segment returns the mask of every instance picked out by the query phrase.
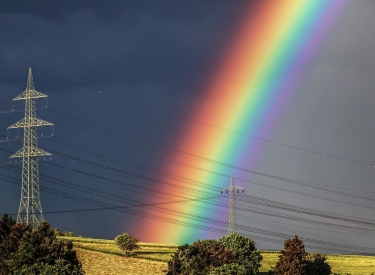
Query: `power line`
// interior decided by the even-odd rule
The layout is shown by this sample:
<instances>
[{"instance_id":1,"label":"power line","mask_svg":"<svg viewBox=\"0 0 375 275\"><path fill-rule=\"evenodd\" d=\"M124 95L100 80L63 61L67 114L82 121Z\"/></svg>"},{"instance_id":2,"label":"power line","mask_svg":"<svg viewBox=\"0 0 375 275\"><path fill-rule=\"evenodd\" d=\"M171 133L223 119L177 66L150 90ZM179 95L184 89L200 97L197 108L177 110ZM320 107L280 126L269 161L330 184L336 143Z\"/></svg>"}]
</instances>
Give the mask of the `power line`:
<instances>
[{"instance_id":1,"label":"power line","mask_svg":"<svg viewBox=\"0 0 375 275\"><path fill-rule=\"evenodd\" d=\"M51 177L42 175L42 178L46 181L54 184L61 185L61 182L65 186L67 186L75 190L81 191L87 193L87 192L91 193L95 193L95 195L98 195L104 198L109 198L117 200L116 198L119 198L119 203L124 201L124 197L101 191L86 187L83 187L76 184L69 183L65 181ZM369 230L369 229L360 228L356 227L351 227L340 225L341 227L349 229L365 230ZM179 201L180 203L190 201L200 201L200 199L195 199L189 198L184 200ZM248 211L253 212L251 208L244 208L238 207L241 209L248 212ZM331 225L336 226L337 224L317 222L325 225ZM287 218L291 217L287 217L278 215L270 215L273 216ZM341 218L341 220L352 222L354 220L350 220ZM216 203L210 202L210 205L219 205ZM203 198L204 199L215 198L215 196L211 197ZM365 223L367 224L374 225L374 222L370 223ZM210 213L214 210L209 209ZM136 202L135 200L131 200L131 202ZM255 204L259 204L258 202L254 202ZM306 222L306 218L302 220ZM259 213L259 210L254 212ZM329 217L330 219L335 218L333 217ZM359 222L356 219L355 223ZM316 223L316 220L311 223ZM79 189L75 188L79 186ZM224 206L221 203L220 206ZM299 222L301 219L299 217ZM129 199L125 199L127 201Z\"/></svg>"},{"instance_id":2,"label":"power line","mask_svg":"<svg viewBox=\"0 0 375 275\"><path fill-rule=\"evenodd\" d=\"M254 136L221 127L185 116L177 114L139 102L131 100L127 98L119 96L93 88L71 80L47 72L40 69L36 69L43 73L76 85L84 88L90 90L109 96L113 98L121 100L156 112L165 114L173 117L191 122L227 132L238 135L254 139L271 144L287 148L301 151L329 158L345 161L368 166L375 167L374 163L370 163L342 157L337 156L313 150L286 144L259 137Z\"/></svg>"},{"instance_id":3,"label":"power line","mask_svg":"<svg viewBox=\"0 0 375 275\"><path fill-rule=\"evenodd\" d=\"M109 166L100 164L77 157L72 156L68 154L62 153L57 151L51 150L55 155L59 155L67 158L72 159L107 170L127 175L145 179L147 180L164 184L173 185L173 184L165 182L160 180L138 174L131 172L129 172ZM367 205L356 203L340 200L332 198L328 198L311 194L312 193L306 193L278 187L271 186L255 182L255 184L264 186L275 189L306 196L339 203L360 207L364 208L375 209L375 207ZM264 175L269 177L287 181L285 178L281 178L266 174L262 173L255 172L255 173ZM371 201L374 199L364 197L360 197ZM253 181L249 181L243 180L250 183L254 183ZM190 189L185 186L184 185L183 189ZM332 193L337 191L331 190ZM348 194L349 197L354 195ZM361 196L353 196L358 198ZM73 167L72 170L76 170ZM341 192L340 194L346 194ZM290 182L294 182L290 180Z\"/></svg>"},{"instance_id":4,"label":"power line","mask_svg":"<svg viewBox=\"0 0 375 275\"><path fill-rule=\"evenodd\" d=\"M189 222L178 220L174 218L170 218L152 214L126 210L127 209L114 209L126 213L143 217L176 224L213 232L223 233L223 230L210 226L199 225ZM366 251L374 253L373 248L369 248L360 246L350 245L338 243L327 241L322 241L314 239L309 238L305 238L305 241L325 246L329 246L331 250L333 247L341 249L348 249L348 251ZM262 229L259 229L243 225L238 225L238 228L247 232L251 232L265 235L270 236L278 237L284 239L290 237L289 235L285 234ZM52 194L64 197L71 199L86 200L87 203L94 204L98 204L98 202L94 200L87 200L84 198L77 196L73 196L70 194L64 193L60 191L56 191L50 188L43 187L42 190ZM192 219L196 221L205 221L211 225L215 225L226 226L226 222L221 222L217 220L209 218L201 217L193 214L188 215L190 221ZM19 184L16 180L11 183ZM107 205L103 204L107 207L115 207L113 206ZM180 217L182 215L176 215Z\"/></svg>"},{"instance_id":5,"label":"power line","mask_svg":"<svg viewBox=\"0 0 375 275\"><path fill-rule=\"evenodd\" d=\"M341 193L338 191L329 190L328 188L339 189L358 192L369 193L375 193L375 192L371 191L367 191L350 188L341 187L337 186L329 186L322 184L315 183L281 177L244 168L221 162L208 158L194 154L175 149L148 141L139 137L133 136L128 136L130 137L147 143L153 146L156 146L156 149L152 147L147 146L132 142L130 143L133 145L174 155L181 156L185 158L194 159L201 161L210 163L235 169L240 170L259 175L264 176L270 177L295 184L320 189L324 191L333 192L344 195L351 196L357 198L361 198L369 200L374 200L371 198L367 198L362 196L345 193ZM107 135L88 130L81 127L74 126L66 123L59 122L72 127L98 135L104 136L112 139L124 142L124 141L117 138L111 137ZM199 169L203 171L209 172L210 171L205 169L194 167L196 169ZM112 130L118 134L124 134L120 131L116 131ZM79 118L75 117L74 120L82 120ZM179 165L183 165L188 166L185 164L181 164ZM190 165L191 169L194 166ZM84 121L86 123L90 122ZM95 125L97 124L89 123ZM173 161L171 162L178 163ZM321 186L320 188L317 186Z\"/></svg>"},{"instance_id":6,"label":"power line","mask_svg":"<svg viewBox=\"0 0 375 275\"><path fill-rule=\"evenodd\" d=\"M111 179L104 177L98 177L98 175L90 174L86 172L78 171L80 170L73 169L72 171L78 172L83 174L86 175L90 175L94 178L93 179L99 178L109 180ZM70 169L70 168L59 165L56 166L56 164L49 163L45 163L48 164L53 165L57 167L64 168L66 170ZM294 190L289 190L285 189L287 190L282 190L285 191L290 192ZM146 188L143 189L145 190L151 190L148 187ZM70 158L73 156L68 156L66 157ZM280 205L276 206L279 208L280 208ZM113 181L118 183L120 183L117 181ZM316 210L314 210L314 213L316 213ZM305 195L310 195L308 194L302 194ZM342 201L341 201L339 202L346 203ZM139 188L139 186L135 186L138 188ZM172 196L175 194L171 194ZM58 152L55 153L59 154ZM122 181L121 184L123 184ZM308 213L311 214L311 213L312 212ZM205 183L200 183L203 184Z\"/></svg>"}]
</instances>

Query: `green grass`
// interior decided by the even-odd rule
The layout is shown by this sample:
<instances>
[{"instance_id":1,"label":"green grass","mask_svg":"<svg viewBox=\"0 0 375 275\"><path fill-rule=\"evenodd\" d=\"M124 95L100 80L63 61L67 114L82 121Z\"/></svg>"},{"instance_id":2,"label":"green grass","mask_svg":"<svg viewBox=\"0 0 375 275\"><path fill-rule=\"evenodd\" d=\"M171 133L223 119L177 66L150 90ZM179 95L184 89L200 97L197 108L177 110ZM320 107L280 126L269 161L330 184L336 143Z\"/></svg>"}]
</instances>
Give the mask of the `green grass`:
<instances>
[{"instance_id":1,"label":"green grass","mask_svg":"<svg viewBox=\"0 0 375 275\"><path fill-rule=\"evenodd\" d=\"M375 256L339 255L327 255L327 262L332 266L332 272L344 275L347 273L353 275L369 275L373 273L375 274ZM135 258L138 258L161 262L167 262L175 252L178 246L176 245L145 243L139 243L141 248L141 249L136 252ZM123 252L116 246L113 240L109 240L75 237L59 237L59 238L71 240L75 247L93 251L122 256ZM261 251L263 258L259 274L265 275L276 263L278 259L279 253L274 251Z\"/></svg>"}]
</instances>

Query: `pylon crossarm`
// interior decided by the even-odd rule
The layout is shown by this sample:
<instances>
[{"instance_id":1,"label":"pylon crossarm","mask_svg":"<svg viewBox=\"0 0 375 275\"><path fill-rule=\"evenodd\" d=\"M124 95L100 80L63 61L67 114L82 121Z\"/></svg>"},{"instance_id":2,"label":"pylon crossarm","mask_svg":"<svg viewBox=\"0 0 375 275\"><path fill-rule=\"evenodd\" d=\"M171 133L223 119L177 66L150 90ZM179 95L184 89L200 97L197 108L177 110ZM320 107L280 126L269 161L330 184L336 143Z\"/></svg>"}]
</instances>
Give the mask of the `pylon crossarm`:
<instances>
[{"instance_id":1,"label":"pylon crossarm","mask_svg":"<svg viewBox=\"0 0 375 275\"><path fill-rule=\"evenodd\" d=\"M44 98L48 97L48 96L42 93L35 90L27 90L25 91L13 99L13 101L19 100L34 99L40 98Z\"/></svg>"},{"instance_id":2,"label":"pylon crossarm","mask_svg":"<svg viewBox=\"0 0 375 275\"><path fill-rule=\"evenodd\" d=\"M30 152L25 152L23 148L18 151L9 157L12 158L18 158L29 157L46 156L51 155L51 154L44 150L36 147L37 148L31 148Z\"/></svg>"},{"instance_id":3,"label":"pylon crossarm","mask_svg":"<svg viewBox=\"0 0 375 275\"><path fill-rule=\"evenodd\" d=\"M245 189L239 186L235 185L234 188L234 190L239 190L243 191ZM229 186L220 190L222 191L220 192L225 191L230 191L231 190L231 186Z\"/></svg>"},{"instance_id":4,"label":"pylon crossarm","mask_svg":"<svg viewBox=\"0 0 375 275\"><path fill-rule=\"evenodd\" d=\"M8 127L7 129L25 128L30 127L49 126L54 126L54 124L43 120L38 118L31 118L26 120L25 118L21 120Z\"/></svg>"}]
</instances>

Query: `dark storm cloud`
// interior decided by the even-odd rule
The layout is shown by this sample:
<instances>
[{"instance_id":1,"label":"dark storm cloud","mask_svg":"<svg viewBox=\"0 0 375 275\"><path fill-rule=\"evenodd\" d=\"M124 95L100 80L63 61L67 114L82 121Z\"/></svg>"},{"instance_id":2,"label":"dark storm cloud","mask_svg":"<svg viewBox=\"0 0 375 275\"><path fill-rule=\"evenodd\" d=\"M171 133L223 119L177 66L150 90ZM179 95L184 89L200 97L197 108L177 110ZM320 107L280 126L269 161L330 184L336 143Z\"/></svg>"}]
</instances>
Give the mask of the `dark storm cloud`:
<instances>
[{"instance_id":1,"label":"dark storm cloud","mask_svg":"<svg viewBox=\"0 0 375 275\"><path fill-rule=\"evenodd\" d=\"M38 117L55 123L55 140L86 146L107 155L157 169L170 155L154 151L125 142L111 139L107 135L119 138L113 129L163 145L174 146L186 121L98 93L98 89L181 115L192 116L192 111L186 106L196 106L201 102L203 90L195 89L207 78L207 74L215 75L213 69L229 44L242 12L249 1L206 0L188 1L0 1L0 111L8 111L13 98L25 89L28 66L33 66L36 89L50 95L49 108L44 112L38 110ZM260 137L297 147L350 159L373 163L375 158L374 103L375 65L373 25L375 27L374 1L351 1L348 9L340 17L332 32L323 43L306 79L274 123L275 134ZM272 175L344 188L374 191L373 183L374 173L372 168L272 145L257 141L266 148L258 166L249 168ZM99 219L105 224L113 224L126 217L128 225L139 220L116 212L93 213L48 217L53 225L87 236L111 238L125 229L119 225L103 228L96 223ZM374 219L371 211L288 194L248 185L245 192L256 195L314 209L331 211ZM0 210L17 213L19 199L19 186L10 187L4 182L5 189L0 194ZM43 210L83 209L89 206L43 194ZM107 160L52 143L54 138L40 141L40 147L83 157L107 166ZM0 118L0 133L5 136L7 127L22 118L23 114L5 113ZM91 168L54 155L51 163L60 163L85 171ZM2 143L3 148L16 152L22 146L17 143ZM266 183L281 185L305 192L303 188L274 180ZM56 75L95 89L91 91L48 74ZM41 167L41 174L56 176L46 165ZM62 180L77 182L68 174L60 173ZM119 169L140 173L136 169L122 164ZM259 176L250 175L252 180L267 181ZM4 154L0 162L9 162L8 155ZM114 179L123 180L123 175L111 175ZM122 193L128 198L134 199L133 193ZM315 189L316 195L331 196ZM91 179L84 179L84 183L91 187ZM106 186L113 194L119 190ZM145 184L141 179L133 179L136 183ZM17 108L23 108L23 102L17 102ZM336 196L342 201L348 198ZM147 199L139 197L140 202Z\"/></svg>"},{"instance_id":2,"label":"dark storm cloud","mask_svg":"<svg viewBox=\"0 0 375 275\"><path fill-rule=\"evenodd\" d=\"M122 13L124 9L131 9L132 4L127 2L125 6L123 1L111 1L110 5L107 1L83 0L81 1L29 1L21 3L14 1L3 1L0 5L0 13L17 14L26 14L41 17L49 21L63 21L68 13L89 9L94 10L102 17L108 20L112 20Z\"/></svg>"},{"instance_id":3,"label":"dark storm cloud","mask_svg":"<svg viewBox=\"0 0 375 275\"><path fill-rule=\"evenodd\" d=\"M8 27L0 29L0 36L8 38L0 45L0 55L2 74L0 81L18 84L21 80L15 72L30 66L86 84L94 86L121 83L133 88L147 83L167 92L175 92L182 89L180 82L184 84L185 89L194 89L187 76L195 72L197 80L203 72L206 64L225 43L224 39L233 26L232 21L240 11L241 4L230 5L223 0L220 4L209 1L191 1L178 4L174 1L161 2L151 1L111 1L109 5L102 1L60 1L43 3L33 2L23 5L8 1L2 4L0 15L0 24ZM218 49L211 46L217 45Z\"/></svg>"}]
</instances>

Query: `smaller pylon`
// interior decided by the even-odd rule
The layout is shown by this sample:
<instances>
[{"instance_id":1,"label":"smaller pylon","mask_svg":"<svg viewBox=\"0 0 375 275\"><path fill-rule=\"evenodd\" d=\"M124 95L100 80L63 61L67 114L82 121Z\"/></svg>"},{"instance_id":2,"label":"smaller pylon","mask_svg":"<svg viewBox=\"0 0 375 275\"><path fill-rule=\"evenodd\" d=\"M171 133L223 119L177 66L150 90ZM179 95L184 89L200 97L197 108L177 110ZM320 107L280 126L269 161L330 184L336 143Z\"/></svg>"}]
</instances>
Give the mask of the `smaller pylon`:
<instances>
[{"instance_id":1,"label":"smaller pylon","mask_svg":"<svg viewBox=\"0 0 375 275\"><path fill-rule=\"evenodd\" d=\"M236 209L235 199L235 195L237 194L244 193L244 188L241 187L234 184L234 178L232 174L230 184L228 187L224 188L220 191L222 195L224 191L227 195L229 191L229 222L228 235L230 235L234 233L236 233L236 214L235 207Z\"/></svg>"}]
</instances>

